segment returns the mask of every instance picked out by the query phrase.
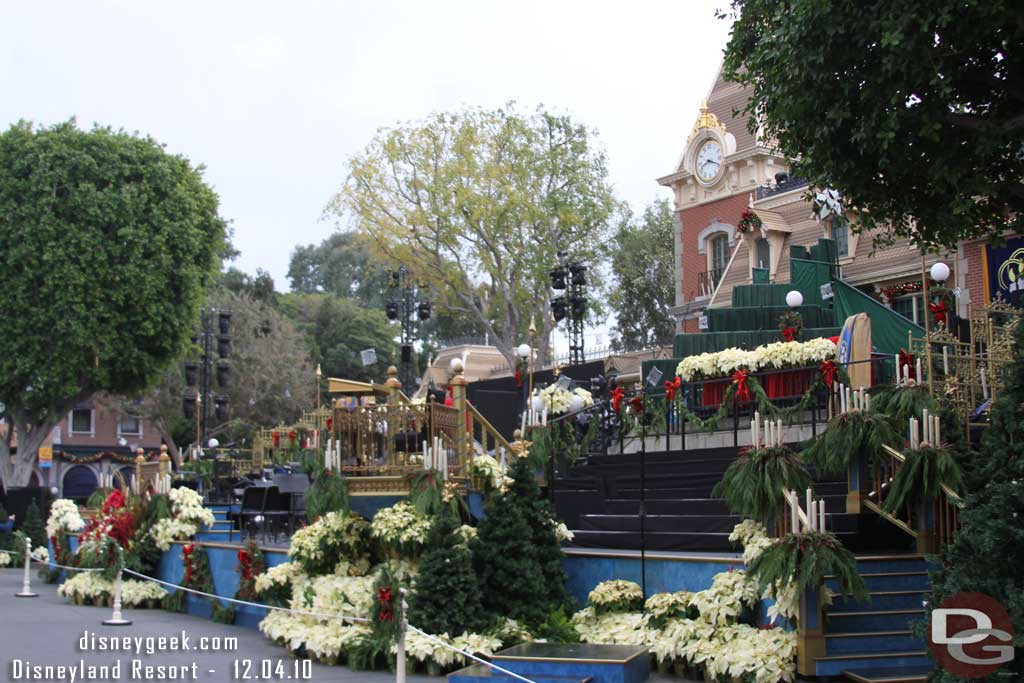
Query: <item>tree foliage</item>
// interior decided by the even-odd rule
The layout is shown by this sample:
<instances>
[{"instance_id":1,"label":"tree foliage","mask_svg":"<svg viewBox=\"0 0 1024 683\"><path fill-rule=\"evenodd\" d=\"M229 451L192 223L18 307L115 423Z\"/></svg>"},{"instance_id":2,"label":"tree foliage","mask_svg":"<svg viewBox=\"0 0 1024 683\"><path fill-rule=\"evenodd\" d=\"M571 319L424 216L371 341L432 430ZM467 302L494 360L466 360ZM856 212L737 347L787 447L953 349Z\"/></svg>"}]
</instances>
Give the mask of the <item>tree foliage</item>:
<instances>
[{"instance_id":1,"label":"tree foliage","mask_svg":"<svg viewBox=\"0 0 1024 683\"><path fill-rule=\"evenodd\" d=\"M0 317L5 323L0 341L0 399L4 417L16 427L19 451L12 457L10 435L0 443L0 473L6 486L26 484L41 441L75 404L100 391L134 394L147 389L181 353L196 319L198 306L225 246L225 224L218 215L216 193L202 180L202 168L194 168L184 157L167 154L155 140L98 127L86 133L71 121L38 130L20 122L0 135L0 240L4 245L0 263Z\"/></svg>"},{"instance_id":2,"label":"tree foliage","mask_svg":"<svg viewBox=\"0 0 1024 683\"><path fill-rule=\"evenodd\" d=\"M998 236L1008 227L1020 227L1024 212L1024 16L1017 2L963 2L955 0L875 2L733 0L729 17L735 19L723 66L726 77L750 87L750 127L793 160L793 170L814 186L838 189L863 228L880 227L882 237L910 236L927 245L953 245L959 237Z\"/></svg>"},{"instance_id":3,"label":"tree foliage","mask_svg":"<svg viewBox=\"0 0 1024 683\"><path fill-rule=\"evenodd\" d=\"M524 457L514 463L511 472L514 481L506 493L492 496L485 507L485 517L480 523L477 537L471 545L476 570L480 583L484 608L494 615L508 616L533 627L544 623L551 610L563 604L566 598L565 587L566 576L561 563L562 556L549 503L541 497L532 466Z\"/></svg>"},{"instance_id":4,"label":"tree foliage","mask_svg":"<svg viewBox=\"0 0 1024 683\"><path fill-rule=\"evenodd\" d=\"M624 351L633 351L671 344L676 329L670 311L675 299L674 236L676 217L670 201L661 199L646 207L638 222L631 214L624 216L613 239L611 253L611 267L616 282L608 301L617 318L612 347Z\"/></svg>"},{"instance_id":5,"label":"tree foliage","mask_svg":"<svg viewBox=\"0 0 1024 683\"><path fill-rule=\"evenodd\" d=\"M384 259L406 265L444 308L479 321L512 366L515 346L523 340L532 315L537 320L541 354L546 354L551 323L549 313L549 272L556 264L556 253L565 249L575 261L595 264L614 205L603 153L594 146L593 133L569 117L538 109L533 115L521 115L511 105L497 110L470 109L433 115L416 123L380 130L365 150L351 159L348 179L326 210L337 217L350 217Z\"/></svg>"},{"instance_id":6,"label":"tree foliage","mask_svg":"<svg viewBox=\"0 0 1024 683\"><path fill-rule=\"evenodd\" d=\"M293 251L290 259L288 275L292 291L305 294L330 293L343 297L355 299L368 307L379 308L383 306L388 283L388 270L373 255L363 240L354 232L337 232L329 236L318 245L298 245Z\"/></svg>"},{"instance_id":7,"label":"tree foliage","mask_svg":"<svg viewBox=\"0 0 1024 683\"><path fill-rule=\"evenodd\" d=\"M1016 335L1016 358L1006 371L1005 386L992 412L992 426L983 434L981 451L971 457L972 468L967 479L968 493L959 514L961 529L943 550L939 568L931 574L932 590L926 601L929 611L939 607L945 599L961 592L976 592L989 595L1004 606L1012 618L1018 651L1022 644L1021 636L1024 632L1024 574L1019 570L1024 564L1024 529L1019 522L1024 516L1024 352L1024 324L1018 324ZM1019 657L983 680L989 682L1024 679L1024 658ZM942 683L953 683L962 679L939 669L933 679ZM920 632L927 630L927 622L923 622Z\"/></svg>"}]
</instances>

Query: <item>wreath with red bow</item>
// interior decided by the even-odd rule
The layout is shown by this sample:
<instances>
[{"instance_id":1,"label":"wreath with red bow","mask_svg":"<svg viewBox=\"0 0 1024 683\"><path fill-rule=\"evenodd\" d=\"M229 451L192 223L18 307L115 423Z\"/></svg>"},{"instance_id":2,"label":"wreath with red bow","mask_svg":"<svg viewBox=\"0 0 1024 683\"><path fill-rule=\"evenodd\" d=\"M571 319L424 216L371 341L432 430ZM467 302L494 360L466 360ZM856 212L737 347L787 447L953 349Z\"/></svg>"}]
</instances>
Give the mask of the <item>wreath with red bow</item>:
<instances>
[{"instance_id":1,"label":"wreath with red bow","mask_svg":"<svg viewBox=\"0 0 1024 683\"><path fill-rule=\"evenodd\" d=\"M746 208L743 212L737 225L737 230L742 233L752 232L756 230L759 231L763 228L763 222L755 212L750 208Z\"/></svg>"}]
</instances>

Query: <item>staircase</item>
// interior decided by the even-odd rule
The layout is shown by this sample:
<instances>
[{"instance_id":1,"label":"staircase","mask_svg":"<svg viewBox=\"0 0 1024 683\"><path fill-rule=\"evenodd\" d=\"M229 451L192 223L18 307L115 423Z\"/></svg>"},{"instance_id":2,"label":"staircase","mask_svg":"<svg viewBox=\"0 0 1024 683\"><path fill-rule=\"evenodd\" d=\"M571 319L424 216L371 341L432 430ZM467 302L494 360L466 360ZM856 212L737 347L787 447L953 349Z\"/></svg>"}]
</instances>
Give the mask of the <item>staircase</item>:
<instances>
[{"instance_id":1,"label":"staircase","mask_svg":"<svg viewBox=\"0 0 1024 683\"><path fill-rule=\"evenodd\" d=\"M871 594L871 603L861 604L837 595L825 616L825 655L815 660L816 676L844 677L858 683L915 683L925 681L934 667L924 642L911 635L910 624L925 617L924 596L929 587L927 564L921 555L913 554L914 540L873 513L846 514L847 481L820 479L814 483L815 493L826 502L827 528L858 556L858 566ZM732 514L723 500L711 497L711 491L740 450L730 447L647 453L645 457L644 496L645 521L644 546L647 550L737 552L727 538L742 517ZM640 456L636 453L591 456L586 463L575 466L554 481L553 497L556 510L574 534L573 545L590 548L640 549ZM834 592L838 592L837 580L831 577L826 584Z\"/></svg>"},{"instance_id":2,"label":"staircase","mask_svg":"<svg viewBox=\"0 0 1024 683\"><path fill-rule=\"evenodd\" d=\"M727 447L647 453L645 457L644 487L645 531L643 541L645 549L665 551L706 551L729 552L737 550L728 538L734 527L743 518L731 513L724 501L711 496L711 491L737 456L739 448ZM556 478L553 493L556 510L574 534L574 545L591 548L640 549L640 456L634 452L621 455L592 455L587 463L570 468L565 476ZM829 529L854 552L907 551L911 546L909 538L872 514L846 514L847 481L822 479L814 483L816 495L825 500Z\"/></svg>"},{"instance_id":3,"label":"staircase","mask_svg":"<svg viewBox=\"0 0 1024 683\"><path fill-rule=\"evenodd\" d=\"M209 542L227 542L238 541L241 537L238 532L234 530L234 522L229 519L230 505L224 504L211 504L206 506L213 511L215 520L213 525L209 527L203 526L196 535L197 540Z\"/></svg>"},{"instance_id":4,"label":"staircase","mask_svg":"<svg viewBox=\"0 0 1024 683\"><path fill-rule=\"evenodd\" d=\"M929 587L927 565L922 556L890 556L858 556L858 566L871 594L870 603L858 603L845 596L837 596L825 614L825 656L815 659L815 671L818 676L842 676L859 683L913 683L926 681L934 666L928 654L926 643L911 634L911 623L925 619L924 597ZM832 591L838 592L837 580L833 578L826 583Z\"/></svg>"}]
</instances>

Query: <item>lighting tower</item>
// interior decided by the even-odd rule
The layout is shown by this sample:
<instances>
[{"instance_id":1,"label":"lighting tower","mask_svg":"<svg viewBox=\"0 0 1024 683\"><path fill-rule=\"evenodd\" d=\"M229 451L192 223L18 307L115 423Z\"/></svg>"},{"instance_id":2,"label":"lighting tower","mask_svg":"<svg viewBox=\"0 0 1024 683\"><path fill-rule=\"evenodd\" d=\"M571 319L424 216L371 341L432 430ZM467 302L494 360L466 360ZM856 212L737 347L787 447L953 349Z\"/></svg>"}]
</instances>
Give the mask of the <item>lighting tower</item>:
<instances>
[{"instance_id":1,"label":"lighting tower","mask_svg":"<svg viewBox=\"0 0 1024 683\"><path fill-rule=\"evenodd\" d=\"M566 252L558 252L559 265L550 272L552 290L560 293L550 301L551 309L556 324L568 317L569 365L582 365L585 361L583 330L587 307L587 299L584 293L587 266L577 262L568 263Z\"/></svg>"},{"instance_id":2,"label":"lighting tower","mask_svg":"<svg viewBox=\"0 0 1024 683\"><path fill-rule=\"evenodd\" d=\"M201 353L199 360L189 361L184 364L186 385L194 390L182 397L183 412L186 419L196 419L198 426L198 439L197 448L201 449L212 421L211 416L219 423L228 419L228 399L226 395L213 394L215 377L217 387L222 390L228 387L230 380L230 365L227 359L230 355L232 338L230 332L232 315L230 311L210 308L201 312L200 329L192 339L193 343L199 345ZM214 321L218 326L214 330Z\"/></svg>"},{"instance_id":3,"label":"lighting tower","mask_svg":"<svg viewBox=\"0 0 1024 683\"><path fill-rule=\"evenodd\" d=\"M414 343L417 330L417 322L426 322L431 316L431 303L424 299L417 301L419 291L410 281L410 271L403 265L391 272L388 281L389 299L385 305L385 310L388 320L399 321L401 325L401 347L400 380L407 391L415 390L416 370L413 360Z\"/></svg>"}]
</instances>

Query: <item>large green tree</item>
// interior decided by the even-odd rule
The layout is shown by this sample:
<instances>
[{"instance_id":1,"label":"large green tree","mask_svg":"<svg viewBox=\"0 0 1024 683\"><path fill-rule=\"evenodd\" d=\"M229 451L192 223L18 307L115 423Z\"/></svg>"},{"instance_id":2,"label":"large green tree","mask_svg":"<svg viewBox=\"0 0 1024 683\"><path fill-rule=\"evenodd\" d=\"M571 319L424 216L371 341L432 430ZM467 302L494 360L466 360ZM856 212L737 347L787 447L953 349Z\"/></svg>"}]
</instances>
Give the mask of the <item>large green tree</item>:
<instances>
[{"instance_id":1,"label":"large green tree","mask_svg":"<svg viewBox=\"0 0 1024 683\"><path fill-rule=\"evenodd\" d=\"M446 310L477 320L512 365L515 361L514 349L524 338L532 315L537 321L540 354L546 354L551 322L549 312L549 272L556 264L556 252L565 251L575 260L593 265L597 261L614 205L603 152L595 146L594 133L568 116L541 110L523 116L510 105L497 111L472 108L457 112L435 114L422 121L380 131L364 151L351 158L346 184L328 205L327 212L352 222L388 262L405 264Z\"/></svg>"},{"instance_id":2,"label":"large green tree","mask_svg":"<svg viewBox=\"0 0 1024 683\"><path fill-rule=\"evenodd\" d=\"M675 276L673 236L676 224L675 212L670 201L661 199L646 207L638 221L628 211L621 221L612 242L611 253L611 265L616 284L608 300L617 320L612 343L617 350L634 351L672 343L675 327L670 311L675 299L674 280Z\"/></svg>"},{"instance_id":3,"label":"large green tree","mask_svg":"<svg viewBox=\"0 0 1024 683\"><path fill-rule=\"evenodd\" d=\"M2 415L17 432L17 452L12 454L11 430L0 443L0 472L5 486L24 485L29 480L39 444L75 404L101 391L135 394L149 387L182 351L193 328L204 291L214 275L225 243L225 223L218 215L218 197L203 180L201 171L183 157L169 154L155 140L105 128L82 131L72 121L41 129L21 122L0 135L0 244L0 319L5 324L0 340L0 399Z\"/></svg>"},{"instance_id":4,"label":"large green tree","mask_svg":"<svg viewBox=\"0 0 1024 683\"><path fill-rule=\"evenodd\" d=\"M925 3L914 0L843 2L834 0L733 0L729 17L735 19L724 62L725 76L749 87L750 126L767 145L772 140L793 162L793 170L813 185L838 189L863 228L879 227L882 238L912 236L923 245L951 245L964 236L998 236L1008 228L1020 228L1024 208L1024 11L1012 0L935 0Z\"/></svg>"},{"instance_id":5,"label":"large green tree","mask_svg":"<svg viewBox=\"0 0 1024 683\"><path fill-rule=\"evenodd\" d=\"M335 232L318 245L298 245L292 252L288 273L292 291L302 293L332 293L338 296L356 299L368 307L382 307L388 285L388 269L376 259L364 241L355 232Z\"/></svg>"}]
</instances>

